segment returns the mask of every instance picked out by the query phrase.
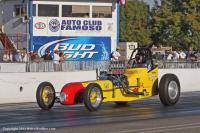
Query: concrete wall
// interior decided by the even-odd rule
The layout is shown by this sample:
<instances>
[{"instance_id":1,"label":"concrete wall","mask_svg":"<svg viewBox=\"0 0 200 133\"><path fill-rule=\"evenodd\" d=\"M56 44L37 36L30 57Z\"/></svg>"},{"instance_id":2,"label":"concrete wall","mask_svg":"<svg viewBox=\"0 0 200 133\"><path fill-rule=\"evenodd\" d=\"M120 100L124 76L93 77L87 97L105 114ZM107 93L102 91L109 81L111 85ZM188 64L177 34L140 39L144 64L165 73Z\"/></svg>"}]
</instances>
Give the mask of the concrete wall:
<instances>
[{"instance_id":1,"label":"concrete wall","mask_svg":"<svg viewBox=\"0 0 200 133\"><path fill-rule=\"evenodd\" d=\"M96 74L95 71L84 71L82 72L62 72L42 73L1 73L0 76L0 103L11 103L30 102L35 102L36 100L35 96L38 85L42 82L47 81L52 83L58 93L59 92L65 84L71 82L83 81L92 80L96 78ZM20 91L20 87L22 87L24 91Z\"/></svg>"},{"instance_id":2,"label":"concrete wall","mask_svg":"<svg viewBox=\"0 0 200 133\"><path fill-rule=\"evenodd\" d=\"M63 86L67 83L72 82L83 81L92 80L96 79L96 75L95 71L86 71L84 72L63 72L41 73L0 73L0 103L9 103L30 102L35 102L36 100L35 95L36 97L36 90L38 86L41 82L47 81L52 83L54 86L57 92L59 92ZM179 79L181 84L181 90L182 92L189 91L200 91L200 69L162 69L160 70L159 71L159 77L162 77L163 74L169 73L173 73L178 76ZM20 91L20 87L22 87L24 91Z\"/></svg>"},{"instance_id":3,"label":"concrete wall","mask_svg":"<svg viewBox=\"0 0 200 133\"><path fill-rule=\"evenodd\" d=\"M177 76L179 79L181 86L181 90L182 92L191 91L200 91L200 69L160 69L159 72L159 77L163 77L161 76L167 73L171 73L177 75Z\"/></svg>"},{"instance_id":4,"label":"concrete wall","mask_svg":"<svg viewBox=\"0 0 200 133\"><path fill-rule=\"evenodd\" d=\"M6 73L9 72L9 73L16 72L14 73L18 72L16 73L26 72L26 63L0 63L0 72Z\"/></svg>"}]
</instances>

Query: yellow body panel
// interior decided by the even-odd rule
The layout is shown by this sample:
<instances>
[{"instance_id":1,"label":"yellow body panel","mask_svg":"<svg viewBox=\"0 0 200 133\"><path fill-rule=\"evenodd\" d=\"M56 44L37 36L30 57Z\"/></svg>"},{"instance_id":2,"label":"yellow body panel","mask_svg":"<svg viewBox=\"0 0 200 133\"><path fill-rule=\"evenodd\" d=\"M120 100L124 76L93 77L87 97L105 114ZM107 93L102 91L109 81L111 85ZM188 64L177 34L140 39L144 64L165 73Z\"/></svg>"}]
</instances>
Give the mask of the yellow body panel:
<instances>
[{"instance_id":1,"label":"yellow body panel","mask_svg":"<svg viewBox=\"0 0 200 133\"><path fill-rule=\"evenodd\" d=\"M82 86L87 87L89 84L94 83L98 84L101 87L103 95L103 102L125 101L131 101L138 100L144 98L150 97L156 95L155 90L157 86L158 72L158 68L156 68L153 70L149 72L148 72L147 68L133 68L129 69L126 69L125 74L128 78L129 84L131 90L138 89L139 91L137 92L144 92L144 95L140 95L126 94L123 90L122 88L115 88L113 85L112 81L108 80L99 80L87 82L84 82ZM137 87L138 86L140 87Z\"/></svg>"}]
</instances>

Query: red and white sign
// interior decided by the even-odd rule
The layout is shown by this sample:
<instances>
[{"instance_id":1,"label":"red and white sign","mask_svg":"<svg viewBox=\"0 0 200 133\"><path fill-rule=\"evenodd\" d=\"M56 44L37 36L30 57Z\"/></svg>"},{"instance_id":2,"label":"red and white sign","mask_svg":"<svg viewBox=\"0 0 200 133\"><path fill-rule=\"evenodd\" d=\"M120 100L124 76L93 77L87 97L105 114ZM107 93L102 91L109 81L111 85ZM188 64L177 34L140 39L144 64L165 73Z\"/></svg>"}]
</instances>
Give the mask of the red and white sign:
<instances>
[{"instance_id":1,"label":"red and white sign","mask_svg":"<svg viewBox=\"0 0 200 133\"><path fill-rule=\"evenodd\" d=\"M120 0L120 5L125 5L126 4L126 0Z\"/></svg>"},{"instance_id":2,"label":"red and white sign","mask_svg":"<svg viewBox=\"0 0 200 133\"><path fill-rule=\"evenodd\" d=\"M42 22L39 22L35 23L35 28L38 29L45 29L46 28L46 24Z\"/></svg>"}]
</instances>

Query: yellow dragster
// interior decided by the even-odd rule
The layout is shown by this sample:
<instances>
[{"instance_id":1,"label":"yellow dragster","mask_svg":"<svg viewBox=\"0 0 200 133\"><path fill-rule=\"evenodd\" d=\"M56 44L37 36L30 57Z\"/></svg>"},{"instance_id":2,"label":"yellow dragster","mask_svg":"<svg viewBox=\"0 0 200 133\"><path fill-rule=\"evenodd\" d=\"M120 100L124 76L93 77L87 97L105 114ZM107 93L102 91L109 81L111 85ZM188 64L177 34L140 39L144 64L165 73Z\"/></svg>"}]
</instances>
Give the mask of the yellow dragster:
<instances>
[{"instance_id":1,"label":"yellow dragster","mask_svg":"<svg viewBox=\"0 0 200 133\"><path fill-rule=\"evenodd\" d=\"M134 50L128 63L112 62L110 63L110 67L107 72L102 72L98 75L98 79L94 81L80 82L66 84L62 89L58 96L56 96L55 90L52 84L48 82L44 82L39 85L36 94L37 102L40 107L45 110L49 110L53 106L55 101L60 103L64 105L71 105L80 103L84 103L86 107L89 111L96 111L100 107L102 103L110 102L114 102L118 105L124 105L129 102L141 99L150 97L159 94L160 100L164 105L169 106L176 104L178 102L180 95L180 84L178 78L173 74L165 74L161 79L158 85L158 67L154 64L150 48L138 48Z\"/></svg>"}]
</instances>

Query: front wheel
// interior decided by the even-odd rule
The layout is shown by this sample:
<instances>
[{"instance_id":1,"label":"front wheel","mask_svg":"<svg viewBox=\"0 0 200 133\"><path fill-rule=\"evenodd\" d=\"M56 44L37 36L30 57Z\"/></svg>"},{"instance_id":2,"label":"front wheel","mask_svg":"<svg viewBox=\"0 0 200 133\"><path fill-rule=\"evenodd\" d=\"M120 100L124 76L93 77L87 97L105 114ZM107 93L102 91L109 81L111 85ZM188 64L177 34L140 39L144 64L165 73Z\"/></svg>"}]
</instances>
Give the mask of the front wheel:
<instances>
[{"instance_id":1,"label":"front wheel","mask_svg":"<svg viewBox=\"0 0 200 133\"><path fill-rule=\"evenodd\" d=\"M172 74L168 74L164 75L161 79L159 86L159 93L160 101L161 101L163 105L167 106L171 106L176 104L178 101L180 97L180 83L176 75Z\"/></svg>"},{"instance_id":2,"label":"front wheel","mask_svg":"<svg viewBox=\"0 0 200 133\"><path fill-rule=\"evenodd\" d=\"M85 90L84 93L83 97L84 101L84 103L86 107L89 111L95 111L99 108L102 103L103 98L102 91L99 85L97 84L89 84Z\"/></svg>"},{"instance_id":3,"label":"front wheel","mask_svg":"<svg viewBox=\"0 0 200 133\"><path fill-rule=\"evenodd\" d=\"M40 108L44 110L48 110L52 108L55 102L55 90L52 84L48 82L44 82L40 84L37 89L36 96L37 102Z\"/></svg>"}]
</instances>

